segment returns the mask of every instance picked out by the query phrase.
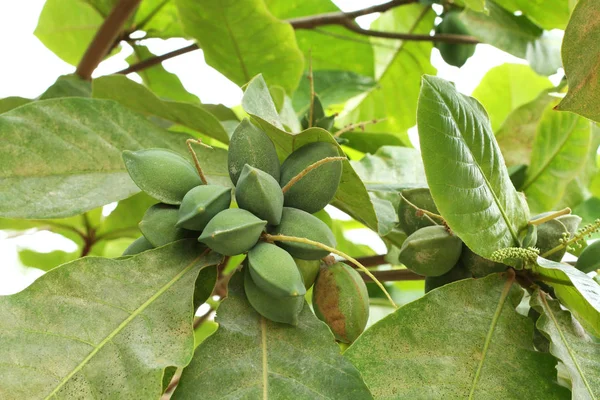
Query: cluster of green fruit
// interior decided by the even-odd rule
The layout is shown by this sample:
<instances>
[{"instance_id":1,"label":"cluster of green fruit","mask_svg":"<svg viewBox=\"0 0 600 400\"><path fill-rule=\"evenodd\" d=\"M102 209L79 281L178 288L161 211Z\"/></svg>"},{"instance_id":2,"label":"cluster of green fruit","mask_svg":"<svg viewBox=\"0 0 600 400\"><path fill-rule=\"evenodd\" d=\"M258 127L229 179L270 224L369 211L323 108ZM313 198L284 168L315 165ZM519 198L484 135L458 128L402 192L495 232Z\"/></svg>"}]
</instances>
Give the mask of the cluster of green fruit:
<instances>
[{"instance_id":1,"label":"cluster of green fruit","mask_svg":"<svg viewBox=\"0 0 600 400\"><path fill-rule=\"evenodd\" d=\"M476 46L475 44L463 44L444 42L436 42L435 45L438 49L442 57L447 64L461 68L474 53ZM436 26L436 34L469 35L470 33L460 17L461 11L458 9L451 9L443 14L441 23Z\"/></svg>"},{"instance_id":2,"label":"cluster of green fruit","mask_svg":"<svg viewBox=\"0 0 600 400\"><path fill-rule=\"evenodd\" d=\"M357 272L343 263L327 266L320 260L329 255L329 251L310 244L291 241L277 241L276 244L266 241L264 233L306 239L334 248L337 243L328 225L312 214L323 209L333 198L341 179L343 165L338 147L332 143L318 142L306 144L290 154L281 165L274 145L266 133L245 119L232 134L228 152L228 171L235 188L202 183L200 170L179 154L165 149L147 149L133 152L125 151L122 158L133 181L145 192L161 202L148 209L139 225L142 235L123 254L130 255L184 238L194 237L213 251L228 256L248 253L244 265L244 279L247 298L256 311L272 321L296 325L305 301L304 296L315 281L314 302L316 314L329 325L340 340L351 341L361 333L366 324L368 316L368 297L364 283ZM233 195L238 208L230 208Z\"/></svg>"},{"instance_id":3,"label":"cluster of green fruit","mask_svg":"<svg viewBox=\"0 0 600 400\"><path fill-rule=\"evenodd\" d=\"M399 255L399 261L413 271L425 277L425 292L455 281L472 277L479 278L491 273L505 271L508 265L492 261L475 254L464 244L460 238L452 234L447 227L427 214L439 214L429 189L425 188L403 189L398 211L400 227L408 236L402 245ZM560 242L574 236L582 219L575 215L563 215L537 225L531 224L520 234L521 248L537 247L542 255L562 243ZM548 256L551 260L560 261L566 252L564 248ZM534 216L532 222L551 213Z\"/></svg>"}]
</instances>

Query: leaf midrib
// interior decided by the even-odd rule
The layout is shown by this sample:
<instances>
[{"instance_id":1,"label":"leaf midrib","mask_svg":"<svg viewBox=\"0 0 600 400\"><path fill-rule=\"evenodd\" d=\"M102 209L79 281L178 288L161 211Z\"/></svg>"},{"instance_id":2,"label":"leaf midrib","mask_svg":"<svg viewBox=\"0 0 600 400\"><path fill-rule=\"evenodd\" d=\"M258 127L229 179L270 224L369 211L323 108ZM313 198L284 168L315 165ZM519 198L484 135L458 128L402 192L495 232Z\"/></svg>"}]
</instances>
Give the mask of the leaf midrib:
<instances>
[{"instance_id":1,"label":"leaf midrib","mask_svg":"<svg viewBox=\"0 0 600 400\"><path fill-rule=\"evenodd\" d=\"M93 349L54 389L49 395L45 397L45 400L49 399L53 396L76 374L109 342L118 334L134 319L156 300L161 296L174 284L193 268L195 264L199 261L202 256L201 254L193 260L180 272L146 301L129 315L124 321Z\"/></svg>"},{"instance_id":2,"label":"leaf midrib","mask_svg":"<svg viewBox=\"0 0 600 400\"><path fill-rule=\"evenodd\" d=\"M510 290L514 281L514 275L508 277L508 279L504 286L496 309L485 340L481 356L481 358L472 383L469 395L469 400L473 399L473 396L477 386L490 344L496 327L501 313L503 309Z\"/></svg>"}]
</instances>

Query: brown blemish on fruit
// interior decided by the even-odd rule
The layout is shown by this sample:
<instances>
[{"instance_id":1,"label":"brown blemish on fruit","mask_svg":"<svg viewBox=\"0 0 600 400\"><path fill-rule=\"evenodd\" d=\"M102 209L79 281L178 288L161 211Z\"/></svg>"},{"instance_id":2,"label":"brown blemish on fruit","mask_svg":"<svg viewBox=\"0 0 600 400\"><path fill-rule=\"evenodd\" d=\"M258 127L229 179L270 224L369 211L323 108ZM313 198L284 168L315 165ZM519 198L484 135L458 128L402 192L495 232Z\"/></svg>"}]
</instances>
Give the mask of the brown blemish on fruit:
<instances>
[{"instance_id":1,"label":"brown blemish on fruit","mask_svg":"<svg viewBox=\"0 0 600 400\"><path fill-rule=\"evenodd\" d=\"M321 268L320 275L315 284L314 290L315 296L314 300L318 307L327 324L334 333L342 338L346 339L346 319L339 307L339 289L335 281L333 274L327 267Z\"/></svg>"}]
</instances>

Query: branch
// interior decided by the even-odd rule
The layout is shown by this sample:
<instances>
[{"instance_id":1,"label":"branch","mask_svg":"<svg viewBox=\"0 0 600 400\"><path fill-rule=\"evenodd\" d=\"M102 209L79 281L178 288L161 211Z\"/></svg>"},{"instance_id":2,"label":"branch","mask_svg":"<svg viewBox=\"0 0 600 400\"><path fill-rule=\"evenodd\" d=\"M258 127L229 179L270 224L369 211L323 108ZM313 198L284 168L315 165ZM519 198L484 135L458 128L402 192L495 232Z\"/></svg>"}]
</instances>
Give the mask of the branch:
<instances>
[{"instance_id":1,"label":"branch","mask_svg":"<svg viewBox=\"0 0 600 400\"><path fill-rule=\"evenodd\" d=\"M431 35L374 31L372 30L360 28L354 20L357 17L370 14L377 12L383 12L398 6L417 2L417 0L394 0L390 2L347 13L341 12L329 13L290 19L286 20L295 29L314 29L321 26L336 25L342 26L351 31L364 36L368 36L400 40L441 42L460 44L475 44L480 42L475 37L462 35L446 34ZM168 59L190 52L197 50L200 48L196 43L164 54L160 56L149 58L141 62L134 64L123 70L116 72L118 74L127 74L139 71L160 63Z\"/></svg>"},{"instance_id":2,"label":"branch","mask_svg":"<svg viewBox=\"0 0 600 400\"><path fill-rule=\"evenodd\" d=\"M383 12L396 7L407 4L415 3L419 0L395 0L382 4L369 7L351 12L335 12L303 17L294 18L287 20L295 29L311 29L319 26L330 25L343 25L346 21L353 20L358 17L378 12Z\"/></svg>"},{"instance_id":3,"label":"branch","mask_svg":"<svg viewBox=\"0 0 600 400\"><path fill-rule=\"evenodd\" d=\"M76 74L84 80L90 80L93 72L101 61L110 51L120 34L122 27L133 13L142 0L120 0L111 11L87 49L76 70Z\"/></svg>"},{"instance_id":4,"label":"branch","mask_svg":"<svg viewBox=\"0 0 600 400\"><path fill-rule=\"evenodd\" d=\"M371 37L402 40L417 41L422 41L441 42L457 44L476 44L481 42L478 39L472 36L451 34L438 34L434 35L388 32L378 31L362 28L353 21L344 21L343 26L347 29L358 34Z\"/></svg>"},{"instance_id":5,"label":"branch","mask_svg":"<svg viewBox=\"0 0 600 400\"><path fill-rule=\"evenodd\" d=\"M426 278L407 269L393 269L395 270L375 271L371 270L370 272L381 282L422 280ZM369 256L357 258L357 259L364 267L372 267L390 263L385 260L385 255L375 255L373 256ZM358 271L366 282L372 282L372 279L359 270ZM355 269L359 269L358 266L350 261L346 262Z\"/></svg>"}]
</instances>

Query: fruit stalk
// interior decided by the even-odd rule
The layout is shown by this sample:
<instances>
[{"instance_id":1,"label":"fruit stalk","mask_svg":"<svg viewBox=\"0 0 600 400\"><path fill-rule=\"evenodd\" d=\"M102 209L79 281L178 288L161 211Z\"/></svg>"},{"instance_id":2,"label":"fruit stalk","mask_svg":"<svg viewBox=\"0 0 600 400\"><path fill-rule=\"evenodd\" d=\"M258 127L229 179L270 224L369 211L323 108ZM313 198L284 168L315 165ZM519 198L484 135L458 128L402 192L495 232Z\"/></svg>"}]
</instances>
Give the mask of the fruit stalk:
<instances>
[{"instance_id":1,"label":"fruit stalk","mask_svg":"<svg viewBox=\"0 0 600 400\"><path fill-rule=\"evenodd\" d=\"M391 296L380 281L364 266L359 261L344 253L334 248L312 240L304 238L281 235L264 234L264 238L269 241L294 242L312 245L335 254L351 262L364 272L367 276L375 282L387 297L390 303L394 308L398 308Z\"/></svg>"},{"instance_id":2,"label":"fruit stalk","mask_svg":"<svg viewBox=\"0 0 600 400\"><path fill-rule=\"evenodd\" d=\"M196 143L201 145L212 149L212 147L202 143L201 139L187 139L186 144L192 156L195 166L202 181L204 185L207 185L208 183L200 165L198 158L191 145L192 143Z\"/></svg>"}]
</instances>

